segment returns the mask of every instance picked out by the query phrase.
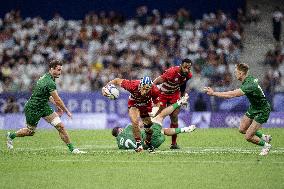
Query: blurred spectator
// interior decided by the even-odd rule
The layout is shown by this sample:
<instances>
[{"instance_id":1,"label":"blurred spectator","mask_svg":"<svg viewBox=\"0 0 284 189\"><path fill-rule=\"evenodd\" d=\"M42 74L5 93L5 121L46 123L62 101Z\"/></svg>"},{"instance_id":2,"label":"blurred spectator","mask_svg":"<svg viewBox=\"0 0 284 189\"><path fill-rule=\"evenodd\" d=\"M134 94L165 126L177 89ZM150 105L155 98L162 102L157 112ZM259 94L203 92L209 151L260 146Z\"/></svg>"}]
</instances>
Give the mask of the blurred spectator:
<instances>
[{"instance_id":1,"label":"blurred spectator","mask_svg":"<svg viewBox=\"0 0 284 189\"><path fill-rule=\"evenodd\" d=\"M15 100L15 98L11 96L9 96L7 100L6 104L4 108L4 113L18 113L19 111L19 106Z\"/></svg>"},{"instance_id":2,"label":"blurred spectator","mask_svg":"<svg viewBox=\"0 0 284 189\"><path fill-rule=\"evenodd\" d=\"M260 15L261 13L259 9L258 5L254 5L249 11L248 20L249 18L250 23L254 23L256 25L260 20Z\"/></svg>"},{"instance_id":3,"label":"blurred spectator","mask_svg":"<svg viewBox=\"0 0 284 189\"><path fill-rule=\"evenodd\" d=\"M279 44L281 40L282 23L283 16L282 12L281 12L279 7L276 7L274 11L272 16L273 30L273 36L277 43Z\"/></svg>"},{"instance_id":4,"label":"blurred spectator","mask_svg":"<svg viewBox=\"0 0 284 189\"><path fill-rule=\"evenodd\" d=\"M203 98L202 94L200 93L197 98L197 99L194 104L194 111L207 111L207 107L206 103Z\"/></svg>"},{"instance_id":5,"label":"blurred spectator","mask_svg":"<svg viewBox=\"0 0 284 189\"><path fill-rule=\"evenodd\" d=\"M191 80L192 88L199 90L201 85L209 83L213 86L219 86L225 77L227 64L234 64L239 62L241 43L242 39L241 34L240 24L221 11L204 15L203 19L193 22L189 11L181 8L174 14L167 13L163 15L156 9L150 10L145 6L137 7L137 16L132 19L125 20L121 14L111 11L91 12L87 14L83 20L65 20L57 13L52 20L45 21L39 17L22 19L19 11L8 12L3 19L0 34L0 90L4 92L25 91L31 90L33 82L46 71L48 61L55 58L63 60L67 63L63 67L63 74L58 83L58 88L63 91L70 92L99 90L108 81L118 77L130 79L136 79L149 74L153 79L161 74L168 67L179 64L180 59L189 58L199 63L199 68L195 68L197 73Z\"/></svg>"}]
</instances>

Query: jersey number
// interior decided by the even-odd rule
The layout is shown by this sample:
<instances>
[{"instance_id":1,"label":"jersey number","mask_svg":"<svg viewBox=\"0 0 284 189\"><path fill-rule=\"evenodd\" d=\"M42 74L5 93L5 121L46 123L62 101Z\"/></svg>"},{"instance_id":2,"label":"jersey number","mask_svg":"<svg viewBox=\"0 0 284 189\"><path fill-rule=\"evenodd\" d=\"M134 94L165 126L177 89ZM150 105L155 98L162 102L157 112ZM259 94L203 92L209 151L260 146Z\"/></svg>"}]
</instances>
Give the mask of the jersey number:
<instances>
[{"instance_id":1,"label":"jersey number","mask_svg":"<svg viewBox=\"0 0 284 189\"><path fill-rule=\"evenodd\" d=\"M120 145L122 145L126 147L127 149L136 148L136 144L132 143L134 142L129 139L124 140L124 138L121 138L120 141Z\"/></svg>"}]
</instances>

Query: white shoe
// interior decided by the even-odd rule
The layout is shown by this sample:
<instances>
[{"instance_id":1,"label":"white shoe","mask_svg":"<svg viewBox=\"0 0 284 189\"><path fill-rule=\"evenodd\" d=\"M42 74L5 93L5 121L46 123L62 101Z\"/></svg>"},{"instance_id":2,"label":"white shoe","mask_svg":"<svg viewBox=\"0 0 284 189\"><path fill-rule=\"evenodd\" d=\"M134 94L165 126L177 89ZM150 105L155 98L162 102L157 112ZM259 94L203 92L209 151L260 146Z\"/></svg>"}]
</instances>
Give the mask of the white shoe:
<instances>
[{"instance_id":1,"label":"white shoe","mask_svg":"<svg viewBox=\"0 0 284 189\"><path fill-rule=\"evenodd\" d=\"M7 147L9 150L13 149L13 141L10 137L10 132L7 132L6 137L6 143Z\"/></svg>"},{"instance_id":2,"label":"white shoe","mask_svg":"<svg viewBox=\"0 0 284 189\"><path fill-rule=\"evenodd\" d=\"M262 149L259 155L264 156L268 155L269 152L272 146L270 145L272 144L265 143L265 144Z\"/></svg>"},{"instance_id":3,"label":"white shoe","mask_svg":"<svg viewBox=\"0 0 284 189\"><path fill-rule=\"evenodd\" d=\"M75 149L71 152L74 154L86 154L88 152L82 151L80 151L80 150L76 148L77 149Z\"/></svg>"},{"instance_id":4,"label":"white shoe","mask_svg":"<svg viewBox=\"0 0 284 189\"><path fill-rule=\"evenodd\" d=\"M180 98L181 99L177 101L178 105L180 105L187 106L188 104L188 99L189 97L187 93L186 92L184 96Z\"/></svg>"},{"instance_id":5,"label":"white shoe","mask_svg":"<svg viewBox=\"0 0 284 189\"><path fill-rule=\"evenodd\" d=\"M270 135L264 135L262 138L265 142L270 143L272 139L272 136Z\"/></svg>"},{"instance_id":6,"label":"white shoe","mask_svg":"<svg viewBox=\"0 0 284 189\"><path fill-rule=\"evenodd\" d=\"M191 125L189 126L184 128L184 132L185 132L189 133L194 131L196 128L196 126L195 125Z\"/></svg>"}]
</instances>

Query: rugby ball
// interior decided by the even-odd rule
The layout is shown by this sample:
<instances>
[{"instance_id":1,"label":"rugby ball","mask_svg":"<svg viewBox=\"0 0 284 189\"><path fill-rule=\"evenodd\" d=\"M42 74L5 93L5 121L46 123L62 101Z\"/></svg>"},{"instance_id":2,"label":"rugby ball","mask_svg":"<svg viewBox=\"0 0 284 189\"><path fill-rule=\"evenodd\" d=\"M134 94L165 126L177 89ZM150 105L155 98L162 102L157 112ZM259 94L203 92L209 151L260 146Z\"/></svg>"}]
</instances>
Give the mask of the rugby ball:
<instances>
[{"instance_id":1,"label":"rugby ball","mask_svg":"<svg viewBox=\"0 0 284 189\"><path fill-rule=\"evenodd\" d=\"M109 94L108 98L112 100L114 100L118 98L119 96L119 91L115 85L111 84L109 84L108 86L107 84L107 89Z\"/></svg>"}]
</instances>

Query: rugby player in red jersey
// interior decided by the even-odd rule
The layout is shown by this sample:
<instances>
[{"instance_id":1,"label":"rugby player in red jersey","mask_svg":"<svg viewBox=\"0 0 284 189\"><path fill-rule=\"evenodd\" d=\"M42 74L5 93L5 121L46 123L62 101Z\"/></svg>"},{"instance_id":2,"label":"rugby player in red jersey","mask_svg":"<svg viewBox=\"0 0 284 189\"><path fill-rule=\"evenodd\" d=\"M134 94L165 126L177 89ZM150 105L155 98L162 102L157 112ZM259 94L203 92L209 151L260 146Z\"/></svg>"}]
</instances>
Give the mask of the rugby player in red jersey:
<instances>
[{"instance_id":1,"label":"rugby player in red jersey","mask_svg":"<svg viewBox=\"0 0 284 189\"><path fill-rule=\"evenodd\" d=\"M113 84L121 87L130 92L129 100L128 101L129 115L131 122L133 126L133 134L136 141L136 146L135 152L139 152L143 151L143 147L141 143L141 137L139 125L139 117L141 118L144 125L145 132L147 136L145 142L148 147L148 151L151 153L155 152L153 145L151 143L151 138L153 132L151 128L152 124L153 124L149 115L152 110L152 105L154 102L155 106L159 106L159 90L156 85L154 85L150 77L146 76L139 80L129 80L118 78L116 78L107 84ZM103 87L102 92L103 96L108 96L106 89L106 87Z\"/></svg>"},{"instance_id":2,"label":"rugby player in red jersey","mask_svg":"<svg viewBox=\"0 0 284 189\"><path fill-rule=\"evenodd\" d=\"M177 102L180 98L182 96L185 94L186 84L189 79L191 79L192 75L191 71L192 61L189 59L183 59L180 65L178 66L171 67L164 71L162 75L158 77L154 80L154 84L159 85L160 85L160 107L157 113L158 114L159 113L166 107ZM171 121L170 128L178 128L178 116L180 109L176 109L170 116ZM172 138L171 149L179 149L179 146L177 144L177 135L173 135Z\"/></svg>"}]
</instances>

